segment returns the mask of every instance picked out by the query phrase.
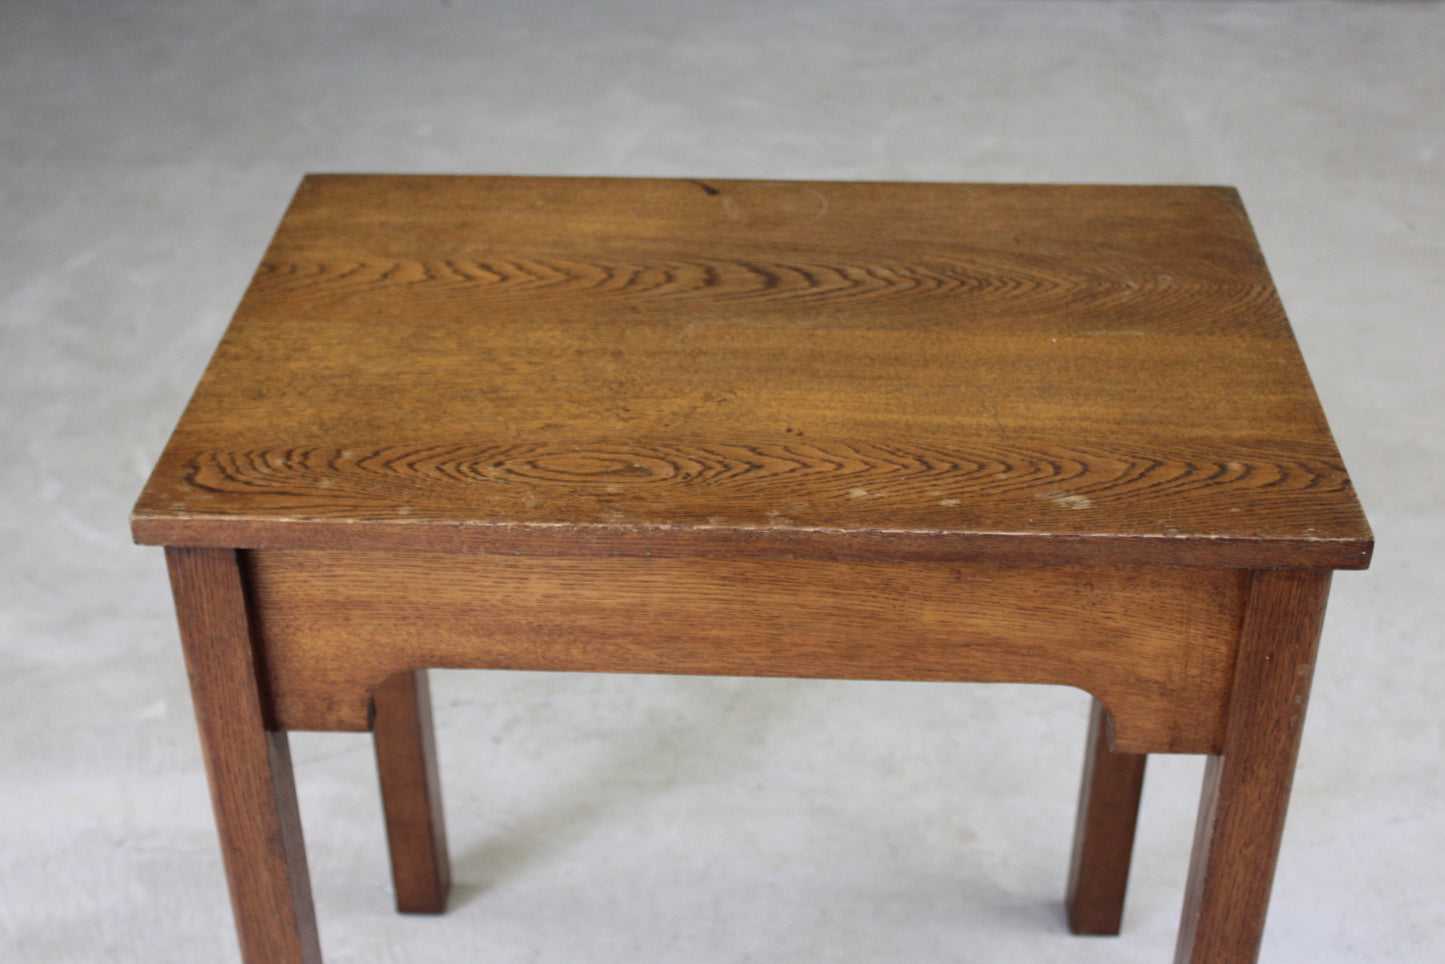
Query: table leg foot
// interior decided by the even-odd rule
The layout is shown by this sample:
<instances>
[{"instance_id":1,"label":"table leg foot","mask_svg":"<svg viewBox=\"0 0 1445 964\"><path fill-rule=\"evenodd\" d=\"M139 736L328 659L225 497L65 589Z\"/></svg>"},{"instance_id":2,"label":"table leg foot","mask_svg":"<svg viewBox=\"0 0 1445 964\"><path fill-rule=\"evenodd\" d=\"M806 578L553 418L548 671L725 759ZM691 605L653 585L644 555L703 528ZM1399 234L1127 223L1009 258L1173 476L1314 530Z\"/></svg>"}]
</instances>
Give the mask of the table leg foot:
<instances>
[{"instance_id":1,"label":"table leg foot","mask_svg":"<svg viewBox=\"0 0 1445 964\"><path fill-rule=\"evenodd\" d=\"M1107 712L1096 699L1092 705L1066 902L1070 929L1077 935L1117 935L1120 929L1147 755L1110 751Z\"/></svg>"},{"instance_id":2,"label":"table leg foot","mask_svg":"<svg viewBox=\"0 0 1445 964\"><path fill-rule=\"evenodd\" d=\"M237 553L228 549L167 548L167 557L195 708L243 959L250 964L320 964L321 957L286 733L269 727L260 688Z\"/></svg>"},{"instance_id":3,"label":"table leg foot","mask_svg":"<svg viewBox=\"0 0 1445 964\"><path fill-rule=\"evenodd\" d=\"M1330 571L1259 571L1253 577L1240 645L1222 755L1209 757L1175 964L1250 964L1257 960L1302 729L1330 579Z\"/></svg>"},{"instance_id":4,"label":"table leg foot","mask_svg":"<svg viewBox=\"0 0 1445 964\"><path fill-rule=\"evenodd\" d=\"M378 687L374 695L374 738L396 898L397 910L406 913L443 913L451 884L428 685L425 669L395 675Z\"/></svg>"}]
</instances>

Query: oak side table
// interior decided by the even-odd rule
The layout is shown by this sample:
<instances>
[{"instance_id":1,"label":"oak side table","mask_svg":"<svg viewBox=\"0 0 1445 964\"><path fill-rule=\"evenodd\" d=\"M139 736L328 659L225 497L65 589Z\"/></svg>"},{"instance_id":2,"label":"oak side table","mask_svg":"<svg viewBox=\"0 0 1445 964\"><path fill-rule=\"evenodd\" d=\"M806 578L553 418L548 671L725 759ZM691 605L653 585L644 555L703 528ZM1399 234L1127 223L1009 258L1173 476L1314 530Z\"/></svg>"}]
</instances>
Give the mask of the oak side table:
<instances>
[{"instance_id":1,"label":"oak side table","mask_svg":"<svg viewBox=\"0 0 1445 964\"><path fill-rule=\"evenodd\" d=\"M287 730L373 731L399 908L442 911L449 874L424 673L428 667L1038 683L1078 686L1094 696L1067 906L1076 932L1117 933L1146 754L1209 755L1176 961L1241 964L1258 952L1332 569L1366 567L1373 542L1237 194L1229 188L331 175L305 178L132 516L136 540L165 547L243 955L252 964L321 960L287 746Z\"/></svg>"}]
</instances>

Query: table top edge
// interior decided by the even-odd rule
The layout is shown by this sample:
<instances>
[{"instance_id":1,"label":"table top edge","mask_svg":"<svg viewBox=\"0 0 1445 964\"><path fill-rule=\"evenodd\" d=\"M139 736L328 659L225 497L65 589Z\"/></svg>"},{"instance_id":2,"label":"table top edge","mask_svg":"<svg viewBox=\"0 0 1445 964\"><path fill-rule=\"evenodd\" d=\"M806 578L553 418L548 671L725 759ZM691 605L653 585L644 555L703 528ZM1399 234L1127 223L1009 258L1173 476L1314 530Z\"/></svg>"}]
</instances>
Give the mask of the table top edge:
<instances>
[{"instance_id":1,"label":"table top edge","mask_svg":"<svg viewBox=\"0 0 1445 964\"><path fill-rule=\"evenodd\" d=\"M1258 569L1291 568L1362 570L1370 566L1374 542L1367 525L1359 536L1310 538L1177 535L968 532L717 526L636 526L601 524L449 524L385 521L267 520L232 518L184 519L138 512L131 516L132 537L139 545L225 548L470 553L553 556L797 558L939 562L992 561L1003 563L1082 565L1088 564Z\"/></svg>"}]
</instances>

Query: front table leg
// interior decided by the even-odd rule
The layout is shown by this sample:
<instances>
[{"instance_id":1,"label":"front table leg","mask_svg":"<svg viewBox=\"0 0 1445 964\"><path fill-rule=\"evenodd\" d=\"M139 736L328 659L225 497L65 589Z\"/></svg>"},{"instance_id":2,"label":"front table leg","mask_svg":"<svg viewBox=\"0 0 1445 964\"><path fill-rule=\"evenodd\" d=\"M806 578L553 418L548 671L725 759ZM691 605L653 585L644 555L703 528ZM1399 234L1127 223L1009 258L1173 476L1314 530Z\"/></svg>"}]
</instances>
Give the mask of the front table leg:
<instances>
[{"instance_id":1,"label":"front table leg","mask_svg":"<svg viewBox=\"0 0 1445 964\"><path fill-rule=\"evenodd\" d=\"M1279 570L1254 573L1244 619L1222 755L1209 757L1175 964L1250 964L1257 959L1303 723L1331 574L1328 570Z\"/></svg>"},{"instance_id":2,"label":"front table leg","mask_svg":"<svg viewBox=\"0 0 1445 964\"><path fill-rule=\"evenodd\" d=\"M267 726L237 555L234 550L167 547L167 559L222 850L243 959L249 964L320 964L321 957L286 733Z\"/></svg>"}]
</instances>

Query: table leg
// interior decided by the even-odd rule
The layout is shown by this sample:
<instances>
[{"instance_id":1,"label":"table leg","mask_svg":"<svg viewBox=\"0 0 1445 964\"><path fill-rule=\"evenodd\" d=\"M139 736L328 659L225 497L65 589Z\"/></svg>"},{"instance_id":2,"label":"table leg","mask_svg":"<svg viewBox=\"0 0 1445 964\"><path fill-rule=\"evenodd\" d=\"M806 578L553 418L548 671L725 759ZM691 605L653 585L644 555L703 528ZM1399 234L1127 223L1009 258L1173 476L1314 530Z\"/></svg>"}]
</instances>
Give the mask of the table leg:
<instances>
[{"instance_id":1,"label":"table leg","mask_svg":"<svg viewBox=\"0 0 1445 964\"><path fill-rule=\"evenodd\" d=\"M1116 935L1120 929L1147 755L1109 750L1107 713L1100 702L1093 700L1066 902L1070 927L1075 934Z\"/></svg>"},{"instance_id":2,"label":"table leg","mask_svg":"<svg viewBox=\"0 0 1445 964\"><path fill-rule=\"evenodd\" d=\"M286 733L267 726L237 554L234 550L167 548L167 555L179 624L243 959L251 964L320 964L321 958Z\"/></svg>"},{"instance_id":3,"label":"table leg","mask_svg":"<svg viewBox=\"0 0 1445 964\"><path fill-rule=\"evenodd\" d=\"M451 883L426 670L396 674L378 687L374 695L374 739L398 911L409 913L443 913Z\"/></svg>"},{"instance_id":4,"label":"table leg","mask_svg":"<svg viewBox=\"0 0 1445 964\"><path fill-rule=\"evenodd\" d=\"M1331 574L1328 570L1279 570L1254 573L1245 615L1222 755L1209 757L1175 964L1250 964L1257 960L1302 729Z\"/></svg>"}]
</instances>

